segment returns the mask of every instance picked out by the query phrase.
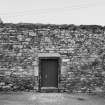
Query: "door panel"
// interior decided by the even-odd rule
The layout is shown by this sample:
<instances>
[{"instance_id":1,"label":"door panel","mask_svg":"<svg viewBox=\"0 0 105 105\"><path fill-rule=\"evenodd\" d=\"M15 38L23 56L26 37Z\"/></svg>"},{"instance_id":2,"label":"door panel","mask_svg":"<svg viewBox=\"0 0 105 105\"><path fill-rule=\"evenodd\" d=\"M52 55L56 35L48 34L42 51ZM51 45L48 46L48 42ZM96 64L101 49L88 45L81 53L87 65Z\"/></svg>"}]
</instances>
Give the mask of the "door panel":
<instances>
[{"instance_id":1,"label":"door panel","mask_svg":"<svg viewBox=\"0 0 105 105\"><path fill-rule=\"evenodd\" d=\"M58 60L56 59L42 59L41 62L41 87L58 87Z\"/></svg>"}]
</instances>

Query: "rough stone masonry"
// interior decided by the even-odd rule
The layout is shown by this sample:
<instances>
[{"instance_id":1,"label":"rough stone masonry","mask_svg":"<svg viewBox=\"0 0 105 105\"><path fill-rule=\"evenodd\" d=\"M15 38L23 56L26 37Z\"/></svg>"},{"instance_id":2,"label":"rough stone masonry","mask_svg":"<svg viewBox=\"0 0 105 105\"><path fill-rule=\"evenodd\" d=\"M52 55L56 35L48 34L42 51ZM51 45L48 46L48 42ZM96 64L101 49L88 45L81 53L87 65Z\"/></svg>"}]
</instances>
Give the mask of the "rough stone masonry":
<instances>
[{"instance_id":1,"label":"rough stone masonry","mask_svg":"<svg viewBox=\"0 0 105 105\"><path fill-rule=\"evenodd\" d=\"M39 80L38 73L38 54L41 53L56 53L60 54L61 58L61 70L59 88L71 91L87 91L92 88L96 89L98 88L103 90L104 92L105 88L105 62L104 64L105 58L105 27L94 25L82 25L78 26L72 25L55 25L45 24L47 25L41 24L17 24L7 23L3 24L4 23L0 24L0 78L5 78L6 77L10 78L11 75L13 75L21 77L25 77L33 76L34 78L34 89L38 89L38 78ZM6 83L4 83L4 79L0 79L0 86L2 86L6 85ZM7 84L8 85L12 84L13 83L12 82L8 83Z\"/></svg>"}]
</instances>

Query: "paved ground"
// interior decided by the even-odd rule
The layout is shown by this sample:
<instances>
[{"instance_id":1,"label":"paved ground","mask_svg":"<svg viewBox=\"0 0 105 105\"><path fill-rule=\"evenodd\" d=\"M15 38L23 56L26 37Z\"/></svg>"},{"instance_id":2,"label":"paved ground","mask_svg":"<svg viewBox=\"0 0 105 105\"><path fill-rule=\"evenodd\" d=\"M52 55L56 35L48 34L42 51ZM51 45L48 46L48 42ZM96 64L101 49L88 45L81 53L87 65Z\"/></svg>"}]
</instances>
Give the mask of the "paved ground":
<instances>
[{"instance_id":1,"label":"paved ground","mask_svg":"<svg viewBox=\"0 0 105 105\"><path fill-rule=\"evenodd\" d=\"M90 96L82 94L80 95L75 94L73 95L74 94L58 93L13 93L11 94L0 94L0 105L105 105L105 98L96 96Z\"/></svg>"}]
</instances>

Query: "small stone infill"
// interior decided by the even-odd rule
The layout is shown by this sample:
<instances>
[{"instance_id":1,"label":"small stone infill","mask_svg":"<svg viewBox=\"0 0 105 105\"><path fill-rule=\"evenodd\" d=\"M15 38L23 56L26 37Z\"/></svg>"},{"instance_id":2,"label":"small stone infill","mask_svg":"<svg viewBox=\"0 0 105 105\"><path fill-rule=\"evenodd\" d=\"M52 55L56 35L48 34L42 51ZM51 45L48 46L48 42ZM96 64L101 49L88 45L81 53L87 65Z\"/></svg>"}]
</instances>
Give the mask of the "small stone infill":
<instances>
[{"instance_id":1,"label":"small stone infill","mask_svg":"<svg viewBox=\"0 0 105 105\"><path fill-rule=\"evenodd\" d=\"M83 25L79 26L71 25L52 25L30 24L6 24L2 23L4 24L0 24L0 91L14 91L21 90L23 91L28 89L30 90L35 89L33 88L38 89L39 83L40 78L39 73L38 54L40 53L42 56L43 52L46 56L49 53L57 53L60 55L61 59L61 69L59 77L59 82L58 87L61 89L66 88L67 91L74 92L87 92L96 91L100 91L105 92L105 27L94 25Z\"/></svg>"}]
</instances>

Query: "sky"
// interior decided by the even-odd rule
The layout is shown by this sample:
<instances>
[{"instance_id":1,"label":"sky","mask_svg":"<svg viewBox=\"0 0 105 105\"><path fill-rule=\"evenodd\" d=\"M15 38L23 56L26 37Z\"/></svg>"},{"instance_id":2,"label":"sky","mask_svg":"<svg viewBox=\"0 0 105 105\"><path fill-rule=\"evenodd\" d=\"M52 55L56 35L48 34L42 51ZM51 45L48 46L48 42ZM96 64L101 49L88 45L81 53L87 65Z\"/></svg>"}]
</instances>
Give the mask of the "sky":
<instances>
[{"instance_id":1,"label":"sky","mask_svg":"<svg viewBox=\"0 0 105 105\"><path fill-rule=\"evenodd\" d=\"M69 24L82 25L80 24L87 25L101 25L105 26L105 11L104 13L105 7L105 0L0 0L0 17L4 23L35 23L52 24Z\"/></svg>"}]
</instances>

